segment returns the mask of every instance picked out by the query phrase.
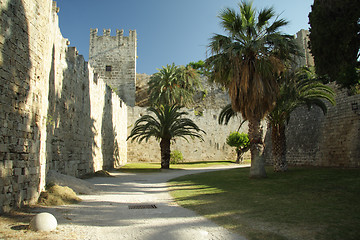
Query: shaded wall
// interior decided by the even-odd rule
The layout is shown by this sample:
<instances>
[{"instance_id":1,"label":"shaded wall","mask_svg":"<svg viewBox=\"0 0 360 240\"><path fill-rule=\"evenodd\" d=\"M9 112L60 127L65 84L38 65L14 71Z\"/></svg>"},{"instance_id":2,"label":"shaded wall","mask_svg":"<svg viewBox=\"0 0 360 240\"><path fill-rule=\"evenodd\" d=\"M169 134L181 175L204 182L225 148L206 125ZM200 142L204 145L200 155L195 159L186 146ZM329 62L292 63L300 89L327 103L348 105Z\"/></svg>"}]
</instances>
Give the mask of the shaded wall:
<instances>
[{"instance_id":1,"label":"shaded wall","mask_svg":"<svg viewBox=\"0 0 360 240\"><path fill-rule=\"evenodd\" d=\"M0 212L35 202L40 192L44 189L47 171L51 169L69 175L78 176L91 172L120 165L126 162L127 107L115 93L106 85L102 79L98 79L82 56L78 55L77 50L67 46L68 41L62 35L58 26L58 9L55 2L44 0L40 1L22 0L2 0L0 8L0 192Z\"/></svg>"},{"instance_id":2,"label":"shaded wall","mask_svg":"<svg viewBox=\"0 0 360 240\"><path fill-rule=\"evenodd\" d=\"M321 110L315 107L309 111L304 107L297 109L292 115L289 123L286 129L287 141L287 161L292 165L305 165L335 167L360 167L360 95L348 96L347 91L339 89L333 84L329 85L336 90L336 106L332 106L328 105L328 113L324 116ZM266 138L266 150L265 155L268 163L272 164L271 151L271 140L269 131Z\"/></svg>"}]
</instances>

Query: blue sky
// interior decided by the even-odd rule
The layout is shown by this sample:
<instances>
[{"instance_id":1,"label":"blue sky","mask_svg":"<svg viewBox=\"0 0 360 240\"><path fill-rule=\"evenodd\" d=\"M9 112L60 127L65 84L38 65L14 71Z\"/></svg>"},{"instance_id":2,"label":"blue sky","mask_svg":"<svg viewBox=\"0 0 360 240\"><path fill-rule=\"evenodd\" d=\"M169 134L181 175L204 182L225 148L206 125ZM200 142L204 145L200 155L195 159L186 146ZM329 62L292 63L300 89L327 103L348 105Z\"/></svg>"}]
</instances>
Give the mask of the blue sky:
<instances>
[{"instance_id":1,"label":"blue sky","mask_svg":"<svg viewBox=\"0 0 360 240\"><path fill-rule=\"evenodd\" d=\"M157 71L156 69L168 64L185 65L191 61L205 60L206 52L210 37L215 33L223 33L217 16L221 10L226 7L237 8L238 0L137 0L58 0L57 4L60 8L59 16L60 28L64 37L70 40L71 46L75 46L88 61L89 38L90 28L98 28L101 35L104 28L113 30L111 35L115 35L117 29L124 29L124 35L128 35L129 30L136 29L138 41L137 56L137 73L144 73L151 74ZM282 29L284 33L294 34L301 29L309 29L308 16L313 0L254 0L253 4L258 9L273 6L277 14L291 22L289 26Z\"/></svg>"}]
</instances>

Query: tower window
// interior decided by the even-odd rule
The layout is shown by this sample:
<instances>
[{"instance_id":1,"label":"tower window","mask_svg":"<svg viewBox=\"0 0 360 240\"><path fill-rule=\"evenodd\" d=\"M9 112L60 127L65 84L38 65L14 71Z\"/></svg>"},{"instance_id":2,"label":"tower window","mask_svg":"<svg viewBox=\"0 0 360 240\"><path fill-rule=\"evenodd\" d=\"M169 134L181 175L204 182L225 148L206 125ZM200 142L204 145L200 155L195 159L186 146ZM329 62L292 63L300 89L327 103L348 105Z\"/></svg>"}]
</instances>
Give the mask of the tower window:
<instances>
[{"instance_id":1,"label":"tower window","mask_svg":"<svg viewBox=\"0 0 360 240\"><path fill-rule=\"evenodd\" d=\"M112 70L112 66L108 65L106 67L106 72L111 72Z\"/></svg>"}]
</instances>

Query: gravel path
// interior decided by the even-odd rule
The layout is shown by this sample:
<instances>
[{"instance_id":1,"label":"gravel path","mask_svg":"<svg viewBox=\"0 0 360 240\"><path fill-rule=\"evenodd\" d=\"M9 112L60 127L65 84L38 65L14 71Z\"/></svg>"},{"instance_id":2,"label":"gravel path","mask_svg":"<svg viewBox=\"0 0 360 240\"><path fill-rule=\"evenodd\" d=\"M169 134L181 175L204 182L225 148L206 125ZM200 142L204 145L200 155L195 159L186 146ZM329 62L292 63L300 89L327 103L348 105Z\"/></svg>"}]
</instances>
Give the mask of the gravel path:
<instances>
[{"instance_id":1,"label":"gravel path","mask_svg":"<svg viewBox=\"0 0 360 240\"><path fill-rule=\"evenodd\" d=\"M166 182L171 179L180 176L189 174L233 168L239 166L227 166L223 167L216 167L201 169L177 170L166 170L156 173L140 173L134 174L113 172L114 178L94 178L87 180L95 185L101 194L93 195L85 195L79 196L84 200L80 204L47 209L57 217L59 226L58 229L66 235L66 233L71 233L71 240L75 235L77 239L119 239L163 240L215 239L233 239L240 240L246 238L230 232L203 217L199 216L193 212L177 205L168 192ZM157 208L151 209L129 209L129 206L138 205L156 205Z\"/></svg>"}]
</instances>

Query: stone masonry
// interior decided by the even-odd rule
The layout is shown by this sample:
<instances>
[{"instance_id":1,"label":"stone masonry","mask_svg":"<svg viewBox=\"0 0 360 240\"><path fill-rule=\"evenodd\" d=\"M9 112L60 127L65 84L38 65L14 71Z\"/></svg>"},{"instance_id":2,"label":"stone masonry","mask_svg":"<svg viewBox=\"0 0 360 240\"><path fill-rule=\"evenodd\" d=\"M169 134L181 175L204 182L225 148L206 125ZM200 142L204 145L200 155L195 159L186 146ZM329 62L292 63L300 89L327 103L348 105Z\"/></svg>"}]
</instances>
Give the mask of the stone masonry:
<instances>
[{"instance_id":1,"label":"stone masonry","mask_svg":"<svg viewBox=\"0 0 360 240\"><path fill-rule=\"evenodd\" d=\"M135 30L129 30L129 37L123 36L123 30L116 30L116 36L110 36L110 29L103 29L103 36L98 36L98 29L90 29L90 36L89 62L101 79L104 79L107 84L114 90L115 90L128 106L135 106L136 64L136 59L137 39Z\"/></svg>"},{"instance_id":2,"label":"stone masonry","mask_svg":"<svg viewBox=\"0 0 360 240\"><path fill-rule=\"evenodd\" d=\"M48 0L0 0L0 188L0 212L5 212L11 209L36 202L40 192L44 189L48 170L55 170L61 173L76 176L125 164L127 155L126 131L127 125L127 106L122 101L89 66L73 47L68 47L69 41L62 36L59 28L56 3Z\"/></svg>"},{"instance_id":3,"label":"stone masonry","mask_svg":"<svg viewBox=\"0 0 360 240\"><path fill-rule=\"evenodd\" d=\"M226 144L226 138L232 131L237 131L241 122L240 118L232 119L229 124L225 126L218 124L218 116L223 107L230 103L230 99L227 92L221 89L219 86L209 83L205 77L201 77L201 82L203 86L203 90L196 94L194 103L191 108L181 109L188 113L187 117L191 119L202 129L207 133L203 135L204 141L189 138L189 142L182 139L178 139L171 145L171 150L178 150L182 152L185 161L199 161L232 160L236 159L236 150ZM160 150L159 143L155 139L151 139L147 142L140 143L128 141L128 162L147 161L160 162ZM145 107L139 106L148 106L147 99L147 86L150 76L143 74L137 74L137 102L138 106L128 109L128 132L129 134L136 120L143 115L148 113ZM247 124L246 124L238 131L247 133ZM245 159L250 157L249 152L245 155ZM142 150L146 147L146 151Z\"/></svg>"},{"instance_id":4,"label":"stone masonry","mask_svg":"<svg viewBox=\"0 0 360 240\"><path fill-rule=\"evenodd\" d=\"M331 167L360 167L360 94L349 96L347 90L338 88L335 84L329 84L336 92L336 105L332 106L328 103L328 111L325 116L318 107L313 107L309 111L307 107L302 107L294 111L286 128L287 143L287 151L286 158L290 165L322 166ZM271 149L271 134L269 130L266 136L265 141L265 156L268 164L272 164Z\"/></svg>"},{"instance_id":5,"label":"stone masonry","mask_svg":"<svg viewBox=\"0 0 360 240\"><path fill-rule=\"evenodd\" d=\"M309 42L310 40L309 35L309 31L308 30L300 29L302 30L298 31L294 37L296 42L299 46L301 53L302 51L303 56L299 57L297 60L297 65L298 67L307 66L307 67L314 66L314 59L311 53L309 46Z\"/></svg>"},{"instance_id":6,"label":"stone masonry","mask_svg":"<svg viewBox=\"0 0 360 240\"><path fill-rule=\"evenodd\" d=\"M90 35L90 59L88 64L74 47L69 47L69 41L63 37L59 29L56 3L49 0L0 0L0 212L5 212L24 205L34 203L45 186L47 171L52 170L74 176L79 176L99 170L121 166L128 161L160 161L159 144L153 140L142 144L126 142L126 138L136 119L147 113L147 109L135 106L136 76L136 31L130 31L128 37L123 36L123 30L117 30L116 36L110 36L110 30L104 30L103 35L98 37L97 29L92 29ZM288 160L290 164L303 165L354 167L360 166L360 95L348 96L344 90L337 90L337 105L329 108L328 114L324 116L316 109L298 109L292 116L287 130ZM172 149L182 151L185 161L235 159L235 150L226 145L225 140L230 132L238 130L240 119L233 119L228 126L218 125L217 120L220 110L229 102L227 94L217 87L204 84L206 89L199 95L201 100L191 109L186 109L189 118L193 119L206 133L204 142L197 140L177 140ZM304 47L307 43L306 33L297 35ZM266 144L268 162L271 142L267 133ZM305 60L298 64L311 65L311 59L305 56ZM145 90L138 97L140 103L146 97ZM248 132L246 123L239 132ZM140 76L141 81L148 81L148 76Z\"/></svg>"},{"instance_id":7,"label":"stone masonry","mask_svg":"<svg viewBox=\"0 0 360 240\"><path fill-rule=\"evenodd\" d=\"M219 107L215 109L204 109L204 111L200 113L193 109L181 109L188 113L187 117L191 119L202 129L207 133L203 135L204 141L189 138L188 141L178 138L171 146L171 150L178 150L182 152L185 162L194 161L234 160L236 159L236 154L235 149L226 144L226 138L232 131L237 131L241 121L237 118L232 119L228 125L218 125L218 116L221 110ZM159 143L153 137L147 142L140 143L128 141L128 162L134 162L143 161L158 162L161 160ZM130 133L134 122L144 114L150 114L146 110L146 108L136 107L128 109L128 132ZM248 132L247 124L245 124L240 130L240 132ZM245 157L245 158L249 158L249 151Z\"/></svg>"}]
</instances>

